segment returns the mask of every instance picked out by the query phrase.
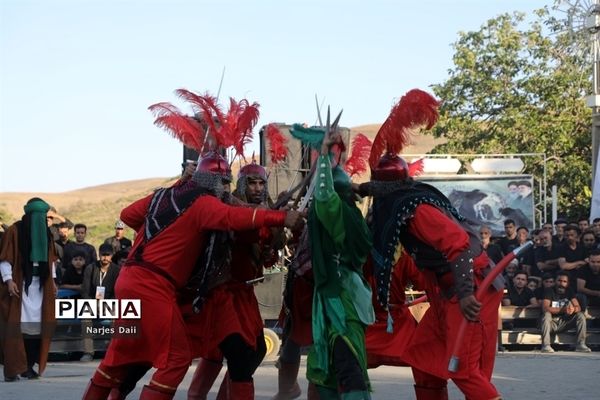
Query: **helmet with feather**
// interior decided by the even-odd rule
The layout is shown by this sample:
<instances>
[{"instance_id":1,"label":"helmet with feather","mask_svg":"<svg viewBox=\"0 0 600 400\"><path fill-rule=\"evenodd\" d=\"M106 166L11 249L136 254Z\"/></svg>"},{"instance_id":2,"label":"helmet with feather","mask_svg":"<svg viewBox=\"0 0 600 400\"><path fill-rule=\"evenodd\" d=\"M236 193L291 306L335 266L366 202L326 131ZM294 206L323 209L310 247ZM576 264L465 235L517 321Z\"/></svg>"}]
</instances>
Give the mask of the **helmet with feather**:
<instances>
[{"instance_id":1,"label":"helmet with feather","mask_svg":"<svg viewBox=\"0 0 600 400\"><path fill-rule=\"evenodd\" d=\"M406 93L392 109L388 117L379 130L373 142L371 149L369 160L372 181L403 181L416 174L415 169L422 168L422 163L410 165L398 155L409 142L411 133L421 128L430 129L437 121L439 103L433 96L419 89L413 89Z\"/></svg>"},{"instance_id":2,"label":"helmet with feather","mask_svg":"<svg viewBox=\"0 0 600 400\"><path fill-rule=\"evenodd\" d=\"M209 94L200 95L185 89L179 89L175 91L177 96L189 103L194 111L194 115L187 115L171 104L166 102L154 104L148 108L156 115L154 124L165 129L184 144L200 153L197 167L192 178L199 186L207 189L220 197L224 185L232 182L231 164L224 156L229 148L233 154L232 161L243 154L243 147L252 140L252 130L258 120L259 112L259 105L255 102L251 104L245 99L238 101L230 97L229 109L225 112L218 103L216 98Z\"/></svg>"}]
</instances>

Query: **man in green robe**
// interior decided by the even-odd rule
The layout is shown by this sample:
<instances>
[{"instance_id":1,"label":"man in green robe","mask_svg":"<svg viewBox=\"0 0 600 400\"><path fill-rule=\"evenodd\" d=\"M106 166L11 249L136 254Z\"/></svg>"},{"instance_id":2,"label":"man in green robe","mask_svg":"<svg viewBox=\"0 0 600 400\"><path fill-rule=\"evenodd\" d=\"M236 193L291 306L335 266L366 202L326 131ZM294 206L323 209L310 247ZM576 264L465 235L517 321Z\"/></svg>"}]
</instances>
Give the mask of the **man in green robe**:
<instances>
[{"instance_id":1,"label":"man in green robe","mask_svg":"<svg viewBox=\"0 0 600 400\"><path fill-rule=\"evenodd\" d=\"M370 232L360 211L356 206L349 176L337 165L332 169L329 153L330 145L341 142L340 136L335 133L323 140L315 176L316 182L313 201L309 211L308 223L315 285L312 326L314 343L308 356L307 378L316 385L322 400L335 399L349 400L370 399L370 386L367 371L365 341L365 327L375 321L371 300L371 290L363 275L362 268L372 245Z\"/></svg>"}]
</instances>

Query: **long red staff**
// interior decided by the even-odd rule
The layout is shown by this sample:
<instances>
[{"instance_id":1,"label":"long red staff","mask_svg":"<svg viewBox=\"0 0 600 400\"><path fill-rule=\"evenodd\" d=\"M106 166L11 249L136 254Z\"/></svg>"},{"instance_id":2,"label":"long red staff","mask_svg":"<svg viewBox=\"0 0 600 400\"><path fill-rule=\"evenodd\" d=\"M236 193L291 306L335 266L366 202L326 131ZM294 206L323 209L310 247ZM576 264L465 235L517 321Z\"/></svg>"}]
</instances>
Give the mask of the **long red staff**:
<instances>
[{"instance_id":1,"label":"long red staff","mask_svg":"<svg viewBox=\"0 0 600 400\"><path fill-rule=\"evenodd\" d=\"M482 295L490 286L493 281L499 274L503 272L505 268L511 261L522 253L535 245L532 241L529 241L517 248L500 260L484 280L477 290L475 296L478 301L480 301ZM463 339L467 325L469 321L465 317L460 326L453 349L452 355L449 362L448 371L453 372L457 372L459 367L459 359L458 354L463 342Z\"/></svg>"}]
</instances>

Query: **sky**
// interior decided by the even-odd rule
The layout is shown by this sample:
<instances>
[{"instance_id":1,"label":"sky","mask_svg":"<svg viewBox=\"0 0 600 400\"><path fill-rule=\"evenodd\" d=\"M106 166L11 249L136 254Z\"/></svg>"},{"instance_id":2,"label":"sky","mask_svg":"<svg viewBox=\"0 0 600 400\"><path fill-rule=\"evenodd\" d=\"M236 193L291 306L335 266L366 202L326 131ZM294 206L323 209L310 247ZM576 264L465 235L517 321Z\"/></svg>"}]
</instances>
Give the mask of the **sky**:
<instances>
[{"instance_id":1,"label":"sky","mask_svg":"<svg viewBox=\"0 0 600 400\"><path fill-rule=\"evenodd\" d=\"M97 0L0 0L0 192L60 192L113 182L178 175L182 158L182 144L155 125L147 106L165 100L191 112L173 93L178 88L217 94L222 76L220 100L248 98L261 104L255 138L260 126L273 122L316 122L315 96L335 114L344 109L340 125L350 127L384 121L395 101L412 88L428 89L447 80L459 31L473 31L503 12L526 11L552 5L552 0L283 0Z\"/></svg>"}]
</instances>

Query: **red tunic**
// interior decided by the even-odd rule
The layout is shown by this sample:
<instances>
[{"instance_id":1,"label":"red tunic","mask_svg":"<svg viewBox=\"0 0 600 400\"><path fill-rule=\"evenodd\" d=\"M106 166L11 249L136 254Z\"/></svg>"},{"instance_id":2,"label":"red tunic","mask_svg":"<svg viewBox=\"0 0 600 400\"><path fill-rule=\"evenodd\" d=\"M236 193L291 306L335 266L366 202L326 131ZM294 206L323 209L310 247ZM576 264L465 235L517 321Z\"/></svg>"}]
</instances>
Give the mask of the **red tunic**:
<instances>
[{"instance_id":1,"label":"red tunic","mask_svg":"<svg viewBox=\"0 0 600 400\"><path fill-rule=\"evenodd\" d=\"M188 343L179 343L179 338L185 337L185 326L179 307L176 302L176 291L186 283L204 246L205 232L209 230L247 230L264 226L282 226L285 219L285 212L271 211L227 206L213 196L204 195L196 199L188 209L155 238L144 245L143 259L161 269L172 278L177 287L164 277L145 268L133 266L122 268L115 290L117 298L141 299L142 316L138 330L138 337L115 337L111 342L103 363L109 366L115 366L133 363L150 363L157 368L166 368L167 357L175 345L182 359L191 358ZM131 254L135 254L136 250L144 240L143 226L146 213L153 195L151 195L133 203L122 211L121 218L125 223L139 232L133 247Z\"/></svg>"},{"instance_id":2,"label":"red tunic","mask_svg":"<svg viewBox=\"0 0 600 400\"><path fill-rule=\"evenodd\" d=\"M446 274L438 280L432 272L426 272L430 307L419 324L402 358L413 367L442 378L465 379L477 380L486 377L489 385L495 356L496 345L497 311L502 293L491 289L482 300L482 307L480 315L481 323L469 323L461 351L459 355L461 361L458 372L450 374L447 369L453 346L463 316L456 295L448 300L440 296L431 295L438 286L444 289L453 284L452 272ZM455 260L469 245L468 235L460 225L436 208L428 205L421 205L416 208L414 216L409 222L409 233L443 253L449 261ZM483 252L473 260L474 282L476 286L483 280L482 271L489 263L486 253ZM485 384L482 379L481 384Z\"/></svg>"},{"instance_id":3,"label":"red tunic","mask_svg":"<svg viewBox=\"0 0 600 400\"><path fill-rule=\"evenodd\" d=\"M390 288L390 314L393 319L393 333L387 333L388 321L388 313L381 305L377 299L376 283L371 258L368 259L364 267L365 276L373 290L372 301L376 317L375 323L367 327L366 336L367 359L369 368L375 368L381 365L403 366L407 365L401 358L415 330L417 323L405 303L405 288L409 280L417 287L422 287L423 276L417 269L412 259L404 252L394 267Z\"/></svg>"},{"instance_id":4,"label":"red tunic","mask_svg":"<svg viewBox=\"0 0 600 400\"><path fill-rule=\"evenodd\" d=\"M192 349L192 358L200 357L215 361L222 360L223 356L218 346L229 335L238 333L249 346L256 350L257 338L263 330L263 322L254 290L254 285L245 283L263 275L262 266L257 264L252 257L253 245L259 242L259 235L257 230L236 233L232 254L231 267L231 280L212 289L205 301L199 314L195 314L186 319L186 325Z\"/></svg>"}]
</instances>

